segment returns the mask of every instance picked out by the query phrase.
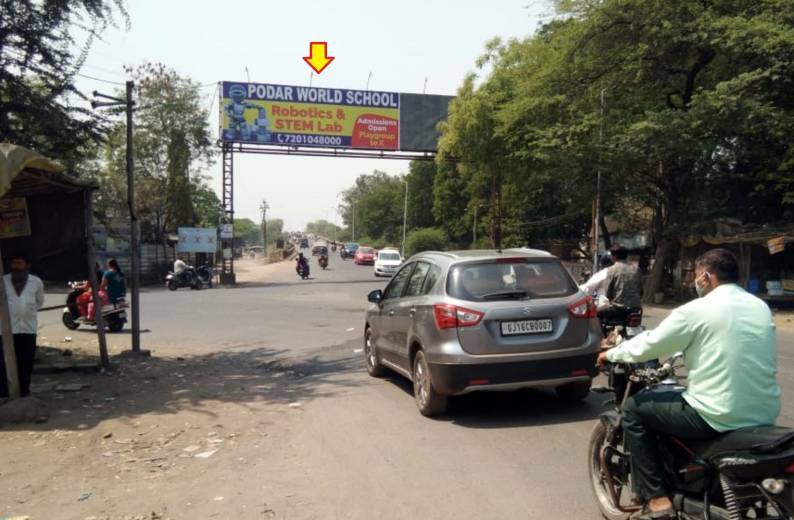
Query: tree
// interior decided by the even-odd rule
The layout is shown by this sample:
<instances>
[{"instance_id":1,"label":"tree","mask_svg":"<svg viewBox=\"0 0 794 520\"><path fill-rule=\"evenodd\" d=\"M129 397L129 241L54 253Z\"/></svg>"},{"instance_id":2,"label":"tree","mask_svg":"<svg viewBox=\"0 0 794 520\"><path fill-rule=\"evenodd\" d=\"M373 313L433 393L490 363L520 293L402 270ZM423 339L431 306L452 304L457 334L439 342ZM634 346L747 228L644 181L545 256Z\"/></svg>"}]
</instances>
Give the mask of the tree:
<instances>
[{"instance_id":1,"label":"tree","mask_svg":"<svg viewBox=\"0 0 794 520\"><path fill-rule=\"evenodd\" d=\"M108 25L115 25L119 19L128 25L129 19L122 0L67 0L42 2L33 0L0 0L0 142L9 142L28 147L62 162L70 172L82 172L83 161L92 156L94 146L103 136L104 126L101 119L88 107L87 99L74 85L75 76L80 70L92 44ZM79 42L76 33L87 36Z\"/></svg>"},{"instance_id":2,"label":"tree","mask_svg":"<svg viewBox=\"0 0 794 520\"><path fill-rule=\"evenodd\" d=\"M389 243L396 243L401 239L403 222L404 192L405 186L399 177L390 176L384 172L376 170L371 174L365 174L358 177L353 187L343 192L340 210L344 223L348 229L352 228L353 218L355 214L356 236L366 236L376 239L381 239Z\"/></svg>"},{"instance_id":3,"label":"tree","mask_svg":"<svg viewBox=\"0 0 794 520\"><path fill-rule=\"evenodd\" d=\"M175 232L178 227L194 225L197 220L195 195L206 179L203 172L213 161L217 151L211 139L206 106L202 101L198 83L162 65L147 63L130 72L136 81L136 105L134 137L137 212L141 221L142 237L146 240L163 243L166 234ZM101 221L126 215L126 207L117 202L126 198L126 171L125 124L120 122L114 125L101 150L103 167L95 174L102 191L96 207Z\"/></svg>"},{"instance_id":4,"label":"tree","mask_svg":"<svg viewBox=\"0 0 794 520\"><path fill-rule=\"evenodd\" d=\"M437 166L434 162L414 160L409 164L409 171L405 178L408 185L408 209L407 214L408 228L424 228L434 226L436 222L433 213L433 204L434 200L433 189L436 174Z\"/></svg>"},{"instance_id":5,"label":"tree","mask_svg":"<svg viewBox=\"0 0 794 520\"><path fill-rule=\"evenodd\" d=\"M196 225L200 227L218 227L222 213L221 206L221 202L214 190L203 181L193 186L193 202Z\"/></svg>"},{"instance_id":6,"label":"tree","mask_svg":"<svg viewBox=\"0 0 794 520\"><path fill-rule=\"evenodd\" d=\"M507 244L556 237L586 240L597 171L603 172L603 208L627 221L640 221L639 216L652 211L656 259L645 293L650 298L659 286L662 272L674 257L678 237L690 232L698 223L723 216L737 216L748 222L772 222L790 219L794 211L794 148L789 137L794 129L794 80L790 73L794 51L794 4L777 0L648 1L644 0L562 0L555 2L559 15L527 39L489 43L479 64L488 63L491 72L478 83L468 76L451 106L449 120L443 125L438 161L457 159L456 169L436 174L434 216L454 241L466 219L460 209L487 204L491 238L495 246L502 231Z\"/></svg>"},{"instance_id":7,"label":"tree","mask_svg":"<svg viewBox=\"0 0 794 520\"><path fill-rule=\"evenodd\" d=\"M248 246L261 244L261 230L259 226L249 218L243 218L239 219L235 218L233 223L234 227L234 235L235 239L243 239Z\"/></svg>"},{"instance_id":8,"label":"tree","mask_svg":"<svg viewBox=\"0 0 794 520\"><path fill-rule=\"evenodd\" d=\"M425 251L441 251L446 250L448 246L448 242L446 237L441 229L429 228L424 228L411 231L406 238L405 253L408 257L417 253Z\"/></svg>"}]
</instances>

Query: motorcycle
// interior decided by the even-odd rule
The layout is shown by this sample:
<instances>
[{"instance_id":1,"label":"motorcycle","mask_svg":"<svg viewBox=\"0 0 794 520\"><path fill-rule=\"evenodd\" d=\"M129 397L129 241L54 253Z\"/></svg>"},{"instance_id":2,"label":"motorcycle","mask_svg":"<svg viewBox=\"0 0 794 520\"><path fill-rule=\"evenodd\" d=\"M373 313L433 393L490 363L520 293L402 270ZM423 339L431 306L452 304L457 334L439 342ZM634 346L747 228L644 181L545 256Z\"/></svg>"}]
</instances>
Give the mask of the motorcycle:
<instances>
[{"instance_id":1,"label":"motorcycle","mask_svg":"<svg viewBox=\"0 0 794 520\"><path fill-rule=\"evenodd\" d=\"M345 260L350 256L347 251L345 247L341 247L340 250L340 256L342 260Z\"/></svg>"},{"instance_id":2,"label":"motorcycle","mask_svg":"<svg viewBox=\"0 0 794 520\"><path fill-rule=\"evenodd\" d=\"M324 255L322 255L318 258L318 262L321 268L324 270L327 268L328 264L328 257Z\"/></svg>"},{"instance_id":3,"label":"motorcycle","mask_svg":"<svg viewBox=\"0 0 794 520\"><path fill-rule=\"evenodd\" d=\"M174 291L182 287L189 287L195 290L201 289L205 285L212 289L213 267L206 264L198 268L188 267L182 273L178 274L171 272L167 274L165 279L166 285L169 290Z\"/></svg>"},{"instance_id":4,"label":"motorcycle","mask_svg":"<svg viewBox=\"0 0 794 520\"><path fill-rule=\"evenodd\" d=\"M624 339L629 339L641 333L644 329L642 325L643 310L641 307L633 308L614 305L607 309L598 311L598 315L604 337L608 337L612 334L618 334Z\"/></svg>"},{"instance_id":5,"label":"motorcycle","mask_svg":"<svg viewBox=\"0 0 794 520\"><path fill-rule=\"evenodd\" d=\"M300 276L302 280L305 280L309 278L309 267L308 262L305 262L298 265L296 269L299 276Z\"/></svg>"},{"instance_id":6,"label":"motorcycle","mask_svg":"<svg viewBox=\"0 0 794 520\"><path fill-rule=\"evenodd\" d=\"M794 429L774 426L764 426L735 430L706 441L691 441L660 435L659 442L663 449L665 476L672 493L671 498L680 520L794 519ZM608 377L608 386L592 388L595 393L613 393L616 397L605 402L613 408L602 414L591 434L588 453L588 464L591 487L598 505L604 517L610 520L626 520L641 509L630 490L631 474L630 454L625 450L622 423L622 408L628 397L639 392L684 390L675 375L676 364L683 356L678 354L660 366L641 364L607 364L602 370Z\"/></svg>"},{"instance_id":7,"label":"motorcycle","mask_svg":"<svg viewBox=\"0 0 794 520\"><path fill-rule=\"evenodd\" d=\"M82 295L91 290L90 285L86 280L81 282L68 282L71 290L67 295L66 300L66 305L62 312L62 322L67 329L72 330L76 330L82 325L87 325L96 326L96 321L88 319L81 311L78 299ZM104 323L110 332L120 332L127 321L126 310L128 306L123 298L112 304L107 301L106 296L102 300L102 306L101 311Z\"/></svg>"}]
</instances>

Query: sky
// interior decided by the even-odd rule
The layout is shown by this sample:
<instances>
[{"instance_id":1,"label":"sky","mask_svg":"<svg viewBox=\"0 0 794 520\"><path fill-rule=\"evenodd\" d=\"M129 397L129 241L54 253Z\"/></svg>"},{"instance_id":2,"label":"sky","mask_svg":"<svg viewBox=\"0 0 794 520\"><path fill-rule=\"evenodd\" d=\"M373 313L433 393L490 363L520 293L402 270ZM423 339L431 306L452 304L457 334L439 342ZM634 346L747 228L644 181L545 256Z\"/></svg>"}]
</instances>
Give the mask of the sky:
<instances>
[{"instance_id":1,"label":"sky","mask_svg":"<svg viewBox=\"0 0 794 520\"><path fill-rule=\"evenodd\" d=\"M454 95L466 74L475 70L475 59L482 54L486 42L496 36L505 39L529 36L552 10L545 0L493 0L489 2L466 0L406 0L383 2L368 0L305 1L239 0L224 2L201 0L127 0L131 24L129 30L109 28L92 47L82 71L83 75L116 82L124 82L123 66L136 66L147 61L162 63L206 86L201 89L209 108L212 134L217 137L218 117L217 81L246 81L249 73L252 82L308 86L311 72L304 60L311 41L328 41L328 54L336 58L321 74L312 77L313 86L364 90L371 72L370 90L397 92L422 92L427 77L427 94ZM320 219L341 223L337 210L340 192L352 185L357 176L378 169L394 175L407 172L408 161L392 160L254 155L234 154L234 200L236 217L260 221L259 205L264 198L270 206L268 218L283 218L287 230L302 230L307 222ZM81 76L77 86L85 91L114 89L108 84ZM220 159L208 170L213 188L220 194Z\"/></svg>"}]
</instances>

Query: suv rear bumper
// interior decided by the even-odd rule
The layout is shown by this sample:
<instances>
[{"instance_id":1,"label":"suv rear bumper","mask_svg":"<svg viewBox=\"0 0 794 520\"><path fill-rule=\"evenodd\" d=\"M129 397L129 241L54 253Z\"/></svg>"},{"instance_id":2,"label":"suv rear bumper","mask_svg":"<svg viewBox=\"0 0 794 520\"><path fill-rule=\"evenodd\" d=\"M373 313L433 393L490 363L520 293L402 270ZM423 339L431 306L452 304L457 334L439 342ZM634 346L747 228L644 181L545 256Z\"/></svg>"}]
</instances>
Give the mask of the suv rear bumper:
<instances>
[{"instance_id":1,"label":"suv rear bumper","mask_svg":"<svg viewBox=\"0 0 794 520\"><path fill-rule=\"evenodd\" d=\"M598 352L583 355L543 360L479 364L451 364L429 363L433 385L438 392L447 395L455 395L484 390L510 390L528 387L560 386L567 383L585 381L593 378L597 373L596 363Z\"/></svg>"}]
</instances>

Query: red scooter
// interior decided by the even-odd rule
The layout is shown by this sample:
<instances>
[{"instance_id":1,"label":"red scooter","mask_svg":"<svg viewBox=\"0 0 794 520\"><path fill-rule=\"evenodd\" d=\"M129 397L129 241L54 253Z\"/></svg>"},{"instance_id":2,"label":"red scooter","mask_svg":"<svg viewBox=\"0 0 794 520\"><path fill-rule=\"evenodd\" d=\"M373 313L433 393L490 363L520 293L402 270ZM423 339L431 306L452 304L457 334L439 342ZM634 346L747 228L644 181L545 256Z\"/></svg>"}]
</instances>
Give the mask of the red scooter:
<instances>
[{"instance_id":1,"label":"red scooter","mask_svg":"<svg viewBox=\"0 0 794 520\"><path fill-rule=\"evenodd\" d=\"M67 295L65 308L62 313L62 322L69 330L76 330L82 325L96 326L96 321L87 318L88 306L92 301L90 285L86 280L79 282L69 282L71 290ZM100 291L100 297L102 304L101 312L105 325L110 332L120 332L127 321L126 309L128 304L122 299L111 305L105 292Z\"/></svg>"}]
</instances>

